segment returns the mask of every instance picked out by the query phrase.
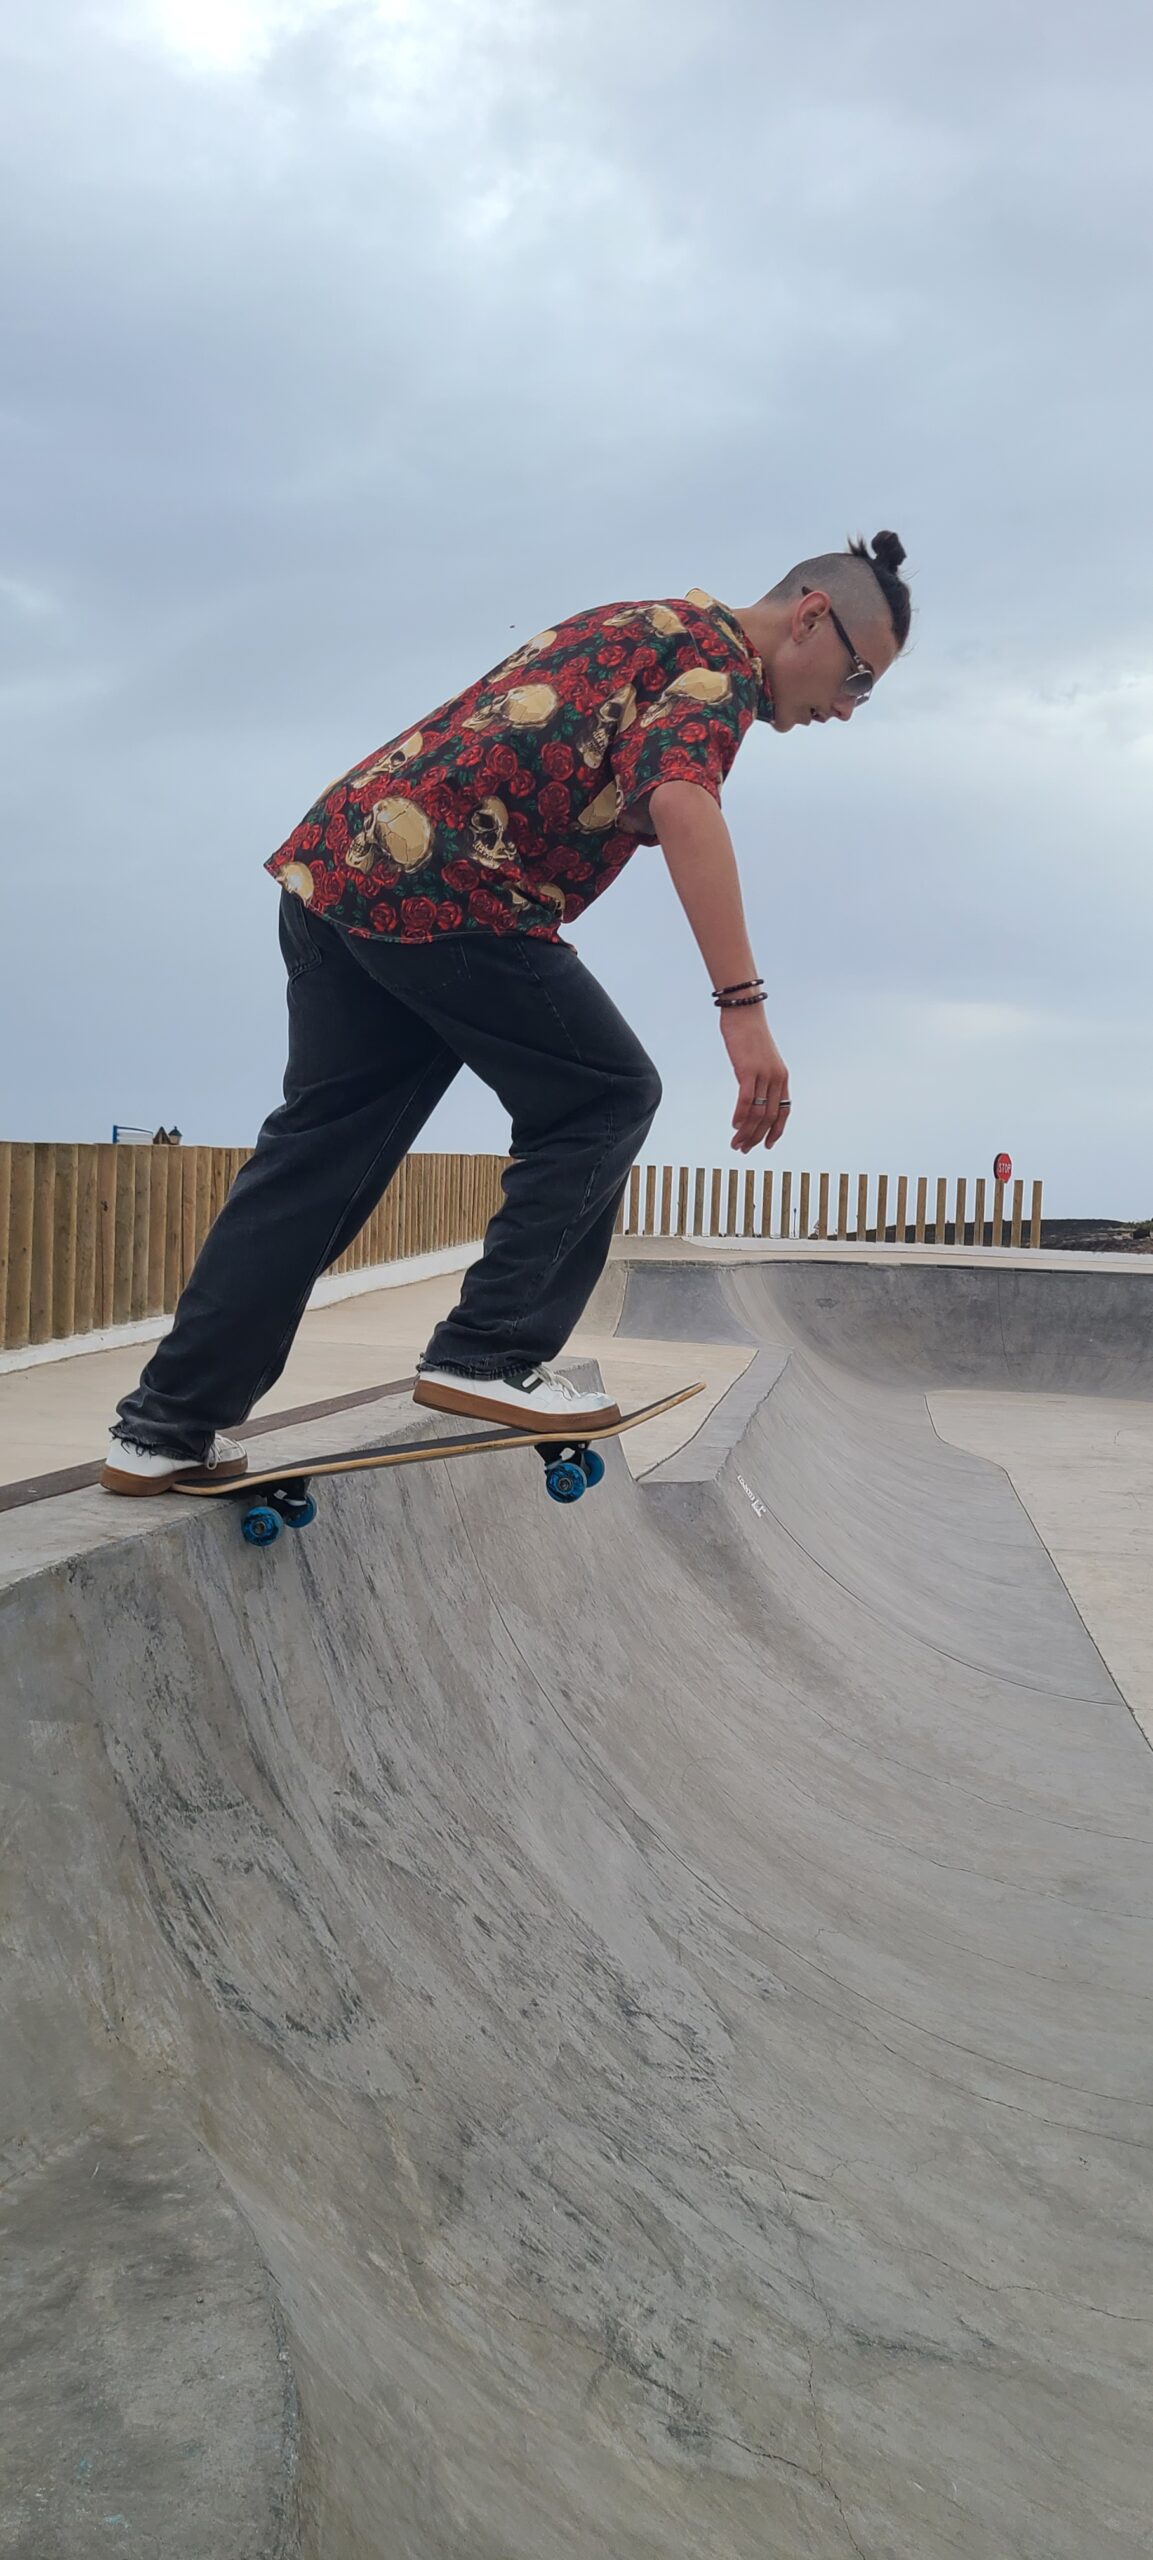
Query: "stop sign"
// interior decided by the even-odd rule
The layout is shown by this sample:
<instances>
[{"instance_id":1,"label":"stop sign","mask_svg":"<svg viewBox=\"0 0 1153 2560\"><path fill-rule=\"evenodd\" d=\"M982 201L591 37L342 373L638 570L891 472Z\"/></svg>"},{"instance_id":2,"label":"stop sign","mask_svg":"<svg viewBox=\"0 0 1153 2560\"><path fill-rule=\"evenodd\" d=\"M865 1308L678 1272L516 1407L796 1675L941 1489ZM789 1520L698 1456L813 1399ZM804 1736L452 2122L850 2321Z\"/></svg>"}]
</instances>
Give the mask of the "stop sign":
<instances>
[{"instance_id":1,"label":"stop sign","mask_svg":"<svg viewBox=\"0 0 1153 2560\"><path fill-rule=\"evenodd\" d=\"M1012 1175L1012 1159L1007 1153L1001 1153L994 1159L994 1177L998 1183L1007 1183Z\"/></svg>"}]
</instances>

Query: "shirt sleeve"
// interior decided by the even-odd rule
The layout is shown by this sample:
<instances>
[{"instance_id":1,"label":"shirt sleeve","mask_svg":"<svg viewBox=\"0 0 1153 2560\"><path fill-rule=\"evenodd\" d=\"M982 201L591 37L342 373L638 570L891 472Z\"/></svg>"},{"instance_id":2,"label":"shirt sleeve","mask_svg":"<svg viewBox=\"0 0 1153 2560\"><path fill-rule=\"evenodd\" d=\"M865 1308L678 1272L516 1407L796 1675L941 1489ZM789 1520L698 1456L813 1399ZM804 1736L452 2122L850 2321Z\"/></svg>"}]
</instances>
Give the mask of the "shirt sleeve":
<instances>
[{"instance_id":1,"label":"shirt sleeve","mask_svg":"<svg viewBox=\"0 0 1153 2560\"><path fill-rule=\"evenodd\" d=\"M699 785L719 801L721 787L750 719L727 674L701 665L685 668L619 737L611 753L611 768L621 796L617 823L628 824L631 811L634 831L654 842L658 840L647 822L647 798L656 785L678 779Z\"/></svg>"}]
</instances>

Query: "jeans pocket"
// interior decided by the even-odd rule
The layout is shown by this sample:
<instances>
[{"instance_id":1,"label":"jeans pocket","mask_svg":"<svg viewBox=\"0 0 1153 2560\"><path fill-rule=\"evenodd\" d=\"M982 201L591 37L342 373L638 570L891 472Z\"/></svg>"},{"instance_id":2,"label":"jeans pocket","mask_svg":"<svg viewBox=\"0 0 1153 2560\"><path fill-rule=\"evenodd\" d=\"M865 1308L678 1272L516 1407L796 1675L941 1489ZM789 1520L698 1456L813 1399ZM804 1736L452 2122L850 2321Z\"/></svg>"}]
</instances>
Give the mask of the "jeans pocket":
<instances>
[{"instance_id":1,"label":"jeans pocket","mask_svg":"<svg viewBox=\"0 0 1153 2560\"><path fill-rule=\"evenodd\" d=\"M288 891L282 891L279 920L279 941L290 985L306 971L322 962L324 948L319 927L310 919L304 901Z\"/></svg>"}]
</instances>

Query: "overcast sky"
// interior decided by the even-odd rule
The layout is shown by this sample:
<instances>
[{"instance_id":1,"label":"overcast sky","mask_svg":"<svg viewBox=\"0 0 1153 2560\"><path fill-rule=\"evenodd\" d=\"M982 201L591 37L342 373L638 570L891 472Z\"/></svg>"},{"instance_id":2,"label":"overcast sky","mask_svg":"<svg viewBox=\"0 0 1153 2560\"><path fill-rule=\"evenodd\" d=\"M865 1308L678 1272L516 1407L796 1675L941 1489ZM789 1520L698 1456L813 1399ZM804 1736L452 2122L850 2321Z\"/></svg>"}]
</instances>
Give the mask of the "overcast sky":
<instances>
[{"instance_id":1,"label":"overcast sky","mask_svg":"<svg viewBox=\"0 0 1153 2560\"><path fill-rule=\"evenodd\" d=\"M709 591L745 606L801 556L892 525L906 542L917 610L909 653L848 727L748 736L725 791L754 941L797 1106L774 1167L978 1175L1003 1146L1057 1214L1153 1215L1153 543L1150 538L1153 17L1144 0L975 0L951 13L900 0L350 0L38 0L4 38L3 549L0 555L6 886L0 990L0 1135L98 1139L117 1121L178 1123L189 1140L246 1143L279 1095L284 1028L274 889L260 867L326 782L549 623L591 603ZM702 964L656 850L646 848L570 936L636 1025L666 1080L650 1155L729 1163L733 1086ZM463 1075L425 1133L427 1146L503 1147L508 1127L493 1097Z\"/></svg>"}]
</instances>

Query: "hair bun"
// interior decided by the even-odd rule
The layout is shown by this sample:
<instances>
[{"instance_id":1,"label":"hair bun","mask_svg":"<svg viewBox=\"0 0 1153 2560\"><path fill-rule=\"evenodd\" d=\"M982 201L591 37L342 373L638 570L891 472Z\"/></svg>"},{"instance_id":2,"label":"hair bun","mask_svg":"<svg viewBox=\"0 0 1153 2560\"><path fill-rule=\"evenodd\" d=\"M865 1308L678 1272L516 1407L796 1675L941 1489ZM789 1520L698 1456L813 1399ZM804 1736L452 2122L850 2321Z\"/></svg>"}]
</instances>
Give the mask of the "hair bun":
<instances>
[{"instance_id":1,"label":"hair bun","mask_svg":"<svg viewBox=\"0 0 1153 2560\"><path fill-rule=\"evenodd\" d=\"M907 557L905 549L896 533L890 530L882 530L874 536L871 546L874 559L878 567L890 574L896 574Z\"/></svg>"}]
</instances>

